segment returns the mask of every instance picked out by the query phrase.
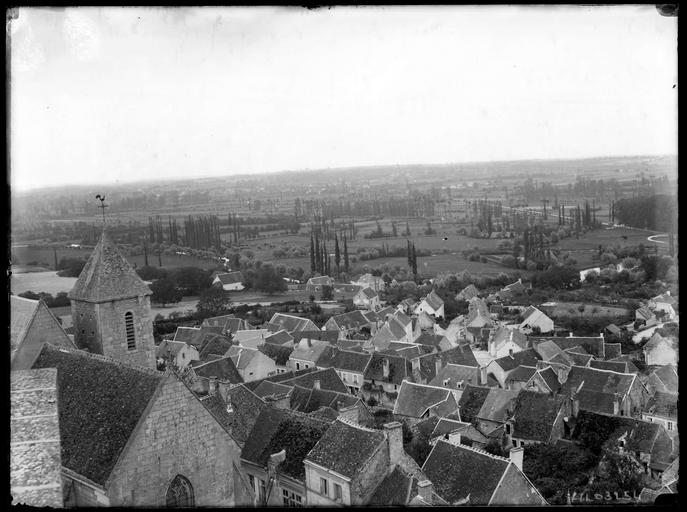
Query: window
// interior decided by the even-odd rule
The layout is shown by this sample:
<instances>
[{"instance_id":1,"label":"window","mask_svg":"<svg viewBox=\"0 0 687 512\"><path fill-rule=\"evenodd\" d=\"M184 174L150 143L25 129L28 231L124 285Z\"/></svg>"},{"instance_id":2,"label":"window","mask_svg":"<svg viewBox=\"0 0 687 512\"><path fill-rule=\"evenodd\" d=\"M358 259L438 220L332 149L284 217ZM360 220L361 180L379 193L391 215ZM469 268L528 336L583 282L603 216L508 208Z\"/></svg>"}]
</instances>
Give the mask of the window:
<instances>
[{"instance_id":1,"label":"window","mask_svg":"<svg viewBox=\"0 0 687 512\"><path fill-rule=\"evenodd\" d=\"M304 366L306 369L310 367L308 366L310 365L306 364Z\"/></svg>"},{"instance_id":2,"label":"window","mask_svg":"<svg viewBox=\"0 0 687 512\"><path fill-rule=\"evenodd\" d=\"M129 311L125 315L125 323L127 346L127 350L134 350L136 347L133 313Z\"/></svg>"},{"instance_id":3,"label":"window","mask_svg":"<svg viewBox=\"0 0 687 512\"><path fill-rule=\"evenodd\" d=\"M299 495L286 489L282 489L283 498L283 502L284 506L291 507L302 507L303 505L302 500L302 496Z\"/></svg>"},{"instance_id":4,"label":"window","mask_svg":"<svg viewBox=\"0 0 687 512\"><path fill-rule=\"evenodd\" d=\"M669 421L667 423L667 430L672 431L673 429L673 422Z\"/></svg>"},{"instance_id":5,"label":"window","mask_svg":"<svg viewBox=\"0 0 687 512\"><path fill-rule=\"evenodd\" d=\"M194 498L192 486L186 478L178 474L172 481L167 489L166 498L166 503L167 507L190 507L194 506Z\"/></svg>"},{"instance_id":6,"label":"window","mask_svg":"<svg viewBox=\"0 0 687 512\"><path fill-rule=\"evenodd\" d=\"M328 481L324 478L320 478L320 493L323 495L328 496Z\"/></svg>"},{"instance_id":7,"label":"window","mask_svg":"<svg viewBox=\"0 0 687 512\"><path fill-rule=\"evenodd\" d=\"M252 491L255 492L256 487L255 486L255 480L254 476L249 474L248 476L249 480L249 483Z\"/></svg>"},{"instance_id":8,"label":"window","mask_svg":"<svg viewBox=\"0 0 687 512\"><path fill-rule=\"evenodd\" d=\"M356 384L358 384L359 380L358 381L358 376L359 375L355 374L353 376L353 382Z\"/></svg>"},{"instance_id":9,"label":"window","mask_svg":"<svg viewBox=\"0 0 687 512\"><path fill-rule=\"evenodd\" d=\"M261 479L259 479L258 498L259 502L264 503L266 498L266 484L265 480Z\"/></svg>"},{"instance_id":10,"label":"window","mask_svg":"<svg viewBox=\"0 0 687 512\"><path fill-rule=\"evenodd\" d=\"M444 379L443 382L443 386L445 387L449 386L450 379Z\"/></svg>"},{"instance_id":11,"label":"window","mask_svg":"<svg viewBox=\"0 0 687 512\"><path fill-rule=\"evenodd\" d=\"M300 363L296 362L296 370L300 370Z\"/></svg>"},{"instance_id":12,"label":"window","mask_svg":"<svg viewBox=\"0 0 687 512\"><path fill-rule=\"evenodd\" d=\"M510 435L511 433L511 429L510 424L506 423L505 426L505 430L506 434Z\"/></svg>"},{"instance_id":13,"label":"window","mask_svg":"<svg viewBox=\"0 0 687 512\"><path fill-rule=\"evenodd\" d=\"M340 485L336 483L333 484L334 494L334 499L339 502L342 498L342 489Z\"/></svg>"}]
</instances>

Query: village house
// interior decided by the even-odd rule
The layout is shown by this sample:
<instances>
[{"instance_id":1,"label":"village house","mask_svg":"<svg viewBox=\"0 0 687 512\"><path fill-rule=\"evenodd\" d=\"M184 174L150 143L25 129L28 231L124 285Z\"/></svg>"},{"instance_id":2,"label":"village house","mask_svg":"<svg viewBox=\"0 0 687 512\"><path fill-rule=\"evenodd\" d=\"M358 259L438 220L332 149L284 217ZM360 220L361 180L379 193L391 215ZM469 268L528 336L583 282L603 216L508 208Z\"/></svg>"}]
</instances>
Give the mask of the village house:
<instances>
[{"instance_id":1,"label":"village house","mask_svg":"<svg viewBox=\"0 0 687 512\"><path fill-rule=\"evenodd\" d=\"M277 373L277 369L275 361L257 349L246 348L237 346L233 346L224 354L230 358L236 367L244 382L249 382L255 380L259 380Z\"/></svg>"},{"instance_id":2,"label":"village house","mask_svg":"<svg viewBox=\"0 0 687 512\"><path fill-rule=\"evenodd\" d=\"M61 454L62 450L58 411L57 370L52 368L29 370L15 370L11 372L10 387L10 417L11 421L9 458L10 490L13 505L21 505L32 507L64 508L64 504Z\"/></svg>"},{"instance_id":3,"label":"village house","mask_svg":"<svg viewBox=\"0 0 687 512\"><path fill-rule=\"evenodd\" d=\"M372 397L383 407L393 409L398 394L398 390L404 380L412 378L412 374L411 363L402 357L394 355L376 352L372 354L364 375L364 383L361 389L361 396L367 400Z\"/></svg>"},{"instance_id":4,"label":"village house","mask_svg":"<svg viewBox=\"0 0 687 512\"><path fill-rule=\"evenodd\" d=\"M597 337L579 336L575 336L571 333L567 336L530 336L531 346L536 349L539 343L547 341L552 341L562 349L565 350L580 346L589 354L600 359L605 359L605 342L603 332Z\"/></svg>"},{"instance_id":5,"label":"village house","mask_svg":"<svg viewBox=\"0 0 687 512\"><path fill-rule=\"evenodd\" d=\"M265 343L266 337L271 333L266 329L251 329L249 330L239 330L234 333L232 341L240 346L245 348L256 349Z\"/></svg>"},{"instance_id":6,"label":"village house","mask_svg":"<svg viewBox=\"0 0 687 512\"><path fill-rule=\"evenodd\" d=\"M435 491L448 505L484 506L491 505L545 505L548 504L522 471L523 457L523 448L511 448L510 458L499 457L482 450L462 445L452 444L440 439L434 446L421 468L432 483Z\"/></svg>"},{"instance_id":7,"label":"village house","mask_svg":"<svg viewBox=\"0 0 687 512\"><path fill-rule=\"evenodd\" d=\"M283 329L292 334L298 331L318 331L320 330L311 320L293 315L290 315L282 313L274 313L269 322L269 323L279 327L274 331Z\"/></svg>"},{"instance_id":8,"label":"village house","mask_svg":"<svg viewBox=\"0 0 687 512\"><path fill-rule=\"evenodd\" d=\"M678 394L668 393L657 391L648 401L644 411L642 411L642 419L650 422L662 424L670 436L676 437L678 432Z\"/></svg>"},{"instance_id":9,"label":"village house","mask_svg":"<svg viewBox=\"0 0 687 512\"><path fill-rule=\"evenodd\" d=\"M214 327L220 327L220 334L225 335L233 334L240 330L248 330L253 328L250 323L243 319L237 318L232 314L228 315L225 315L214 317L204 319L201 325L201 328Z\"/></svg>"},{"instance_id":10,"label":"village house","mask_svg":"<svg viewBox=\"0 0 687 512\"><path fill-rule=\"evenodd\" d=\"M433 289L415 308L413 312L417 315L423 312L436 318L444 318L444 302Z\"/></svg>"},{"instance_id":11,"label":"village house","mask_svg":"<svg viewBox=\"0 0 687 512\"><path fill-rule=\"evenodd\" d=\"M601 267L593 267L585 269L579 271L579 279L581 283L586 281L588 275L590 274L594 274L598 277L601 271Z\"/></svg>"},{"instance_id":12,"label":"village house","mask_svg":"<svg viewBox=\"0 0 687 512\"><path fill-rule=\"evenodd\" d=\"M441 351L445 351L451 349L454 345L450 342L446 336L431 333L427 332L422 332L414 341L416 344L429 346Z\"/></svg>"},{"instance_id":13,"label":"village house","mask_svg":"<svg viewBox=\"0 0 687 512\"><path fill-rule=\"evenodd\" d=\"M591 360L588 366L591 368L606 370L611 370L620 373L639 373L638 368L628 359L620 359L618 360L608 360L604 361L598 360Z\"/></svg>"},{"instance_id":14,"label":"village house","mask_svg":"<svg viewBox=\"0 0 687 512\"><path fill-rule=\"evenodd\" d=\"M358 506L370 504L379 486L383 485L388 489L388 476L398 468L420 481L427 480L413 459L406 454L403 448L402 424L395 422L385 424L383 430L373 430L338 418L309 453L305 459L307 502L309 506Z\"/></svg>"},{"instance_id":15,"label":"village house","mask_svg":"<svg viewBox=\"0 0 687 512\"><path fill-rule=\"evenodd\" d=\"M519 352L528 348L528 341L526 335L517 328L512 329L504 326L497 329L493 334L493 336L489 342L489 355L495 358L499 358Z\"/></svg>"},{"instance_id":16,"label":"village house","mask_svg":"<svg viewBox=\"0 0 687 512\"><path fill-rule=\"evenodd\" d=\"M456 300L460 300L467 301L471 300L472 298L479 297L479 290L473 285L475 284L470 284L461 290L456 296Z\"/></svg>"},{"instance_id":17,"label":"village house","mask_svg":"<svg viewBox=\"0 0 687 512\"><path fill-rule=\"evenodd\" d=\"M319 340L313 340L309 338L303 338L298 343L289 357L288 366L291 370L296 371L303 369L312 368L316 367L318 361L324 352L333 350L333 347L328 342Z\"/></svg>"},{"instance_id":18,"label":"village house","mask_svg":"<svg viewBox=\"0 0 687 512\"><path fill-rule=\"evenodd\" d=\"M366 287L357 292L353 299L353 303L356 307L374 310L378 309L380 305L380 298L377 292L375 292L371 287Z\"/></svg>"},{"instance_id":19,"label":"village house","mask_svg":"<svg viewBox=\"0 0 687 512\"><path fill-rule=\"evenodd\" d=\"M46 343L33 368L57 368L57 394L65 506L233 506L248 502L237 468L240 464L240 450L232 436L216 419L177 375L129 365L104 356L52 347Z\"/></svg>"},{"instance_id":20,"label":"village house","mask_svg":"<svg viewBox=\"0 0 687 512\"><path fill-rule=\"evenodd\" d=\"M257 349L275 362L276 374L281 374L290 371L288 363L290 356L294 349L293 346L287 345L277 345L269 343L265 343Z\"/></svg>"},{"instance_id":21,"label":"village house","mask_svg":"<svg viewBox=\"0 0 687 512\"><path fill-rule=\"evenodd\" d=\"M449 414L456 413L458 409L458 405L451 390L441 387L413 383L407 380L402 382L398 392L398 396L393 411L393 415L402 417L407 420L410 425L428 417L433 416L443 417Z\"/></svg>"},{"instance_id":22,"label":"village house","mask_svg":"<svg viewBox=\"0 0 687 512\"><path fill-rule=\"evenodd\" d=\"M43 301L33 300L11 295L10 300L10 362L12 371L29 369L40 352L44 342L67 348L76 348L74 343L66 333L57 319L50 311Z\"/></svg>"},{"instance_id":23,"label":"village house","mask_svg":"<svg viewBox=\"0 0 687 512\"><path fill-rule=\"evenodd\" d=\"M523 314L523 320L518 329L527 334L531 334L533 332L537 332L543 334L552 332L554 329L554 324L553 320L540 310L533 306L530 306Z\"/></svg>"},{"instance_id":24,"label":"village house","mask_svg":"<svg viewBox=\"0 0 687 512\"><path fill-rule=\"evenodd\" d=\"M241 465L253 494L253 506L271 506L300 507L308 505L306 495L304 459L321 438L330 426L330 423L291 410L268 407L262 411L244 444L241 454Z\"/></svg>"},{"instance_id":25,"label":"village house","mask_svg":"<svg viewBox=\"0 0 687 512\"><path fill-rule=\"evenodd\" d=\"M371 358L370 354L338 349L334 349L331 353L331 355L326 361L321 358L318 362L318 367L325 368L334 368L344 384L346 385L350 393L354 395L358 394L364 382L364 375Z\"/></svg>"},{"instance_id":26,"label":"village house","mask_svg":"<svg viewBox=\"0 0 687 512\"><path fill-rule=\"evenodd\" d=\"M265 336L264 341L265 344L270 344L276 346L283 346L293 348L294 346L294 337L285 330L283 329L272 333Z\"/></svg>"},{"instance_id":27,"label":"village house","mask_svg":"<svg viewBox=\"0 0 687 512\"><path fill-rule=\"evenodd\" d=\"M674 308L677 306L677 301L671 294L670 289L664 293L650 299L648 305L653 312L658 315L662 315L664 320L673 320L676 318L677 314Z\"/></svg>"},{"instance_id":28,"label":"village house","mask_svg":"<svg viewBox=\"0 0 687 512\"><path fill-rule=\"evenodd\" d=\"M378 293L384 290L386 286L386 284L382 278L378 276L374 276L369 273L359 276L358 281L351 281L351 284L357 285L364 289L365 288L371 288L374 292Z\"/></svg>"},{"instance_id":29,"label":"village house","mask_svg":"<svg viewBox=\"0 0 687 512\"><path fill-rule=\"evenodd\" d=\"M649 393L651 396L657 392L672 393L677 394L679 381L676 368L676 365L670 364L653 370L649 375L646 382L646 386Z\"/></svg>"},{"instance_id":30,"label":"village house","mask_svg":"<svg viewBox=\"0 0 687 512\"><path fill-rule=\"evenodd\" d=\"M469 311L464 323L466 339L476 346L486 346L491 332L496 327L491 318L487 305L482 299L475 299L470 302Z\"/></svg>"},{"instance_id":31,"label":"village house","mask_svg":"<svg viewBox=\"0 0 687 512\"><path fill-rule=\"evenodd\" d=\"M537 363L540 359L539 354L533 349L528 349L515 352L493 360L487 364L487 374L493 376L494 378L502 388L506 388L506 380L510 373L520 366L525 366L536 367Z\"/></svg>"},{"instance_id":32,"label":"village house","mask_svg":"<svg viewBox=\"0 0 687 512\"><path fill-rule=\"evenodd\" d=\"M437 367L436 375L428 382L429 385L443 387L451 390L457 402L460 400L463 391L467 385L480 385L480 371L479 367L467 366L460 364L447 363L441 367ZM436 358L436 364L441 365L441 358Z\"/></svg>"},{"instance_id":33,"label":"village house","mask_svg":"<svg viewBox=\"0 0 687 512\"><path fill-rule=\"evenodd\" d=\"M417 304L413 299L407 298L400 302L396 307L397 311L403 312L404 314L409 315L414 314L415 309Z\"/></svg>"},{"instance_id":34,"label":"village house","mask_svg":"<svg viewBox=\"0 0 687 512\"><path fill-rule=\"evenodd\" d=\"M233 271L235 272L221 273L216 274L211 285L221 287L225 291L239 291L244 289L243 280L243 274L239 271Z\"/></svg>"},{"instance_id":35,"label":"village house","mask_svg":"<svg viewBox=\"0 0 687 512\"><path fill-rule=\"evenodd\" d=\"M228 357L211 358L206 361L192 361L185 371L181 373L184 380L194 393L198 395L205 395L212 394L217 391L223 391L239 384L243 383L243 379L237 369L233 361Z\"/></svg>"},{"instance_id":36,"label":"village house","mask_svg":"<svg viewBox=\"0 0 687 512\"><path fill-rule=\"evenodd\" d=\"M328 276L311 277L306 283L305 291L312 292L321 292L324 286L334 287L334 279Z\"/></svg>"},{"instance_id":37,"label":"village house","mask_svg":"<svg viewBox=\"0 0 687 512\"><path fill-rule=\"evenodd\" d=\"M678 343L669 338L661 336L657 331L645 344L642 348L645 363L649 366L663 366L671 364L677 366L678 358Z\"/></svg>"},{"instance_id":38,"label":"village house","mask_svg":"<svg viewBox=\"0 0 687 512\"><path fill-rule=\"evenodd\" d=\"M377 331L375 323L369 321L360 310L356 310L350 312L332 316L327 321L323 326L323 330L335 331L339 331L339 339L344 339L352 335L358 335L362 330L372 334Z\"/></svg>"},{"instance_id":39,"label":"village house","mask_svg":"<svg viewBox=\"0 0 687 512\"><path fill-rule=\"evenodd\" d=\"M189 365L192 360L200 360L198 350L194 347L185 343L167 340L162 340L156 351L156 356L157 360L161 360L169 363L178 368L184 368Z\"/></svg>"},{"instance_id":40,"label":"village house","mask_svg":"<svg viewBox=\"0 0 687 512\"><path fill-rule=\"evenodd\" d=\"M550 394L554 394L558 392L561 386L556 373L550 366L545 368L540 368L528 366L520 366L509 373L505 380L505 388L512 390L521 390L523 389L540 393Z\"/></svg>"},{"instance_id":41,"label":"village house","mask_svg":"<svg viewBox=\"0 0 687 512\"><path fill-rule=\"evenodd\" d=\"M521 392L496 388L489 388L489 392L486 395L478 411L474 414L472 422L480 431L489 437L493 436L495 432L501 432L505 433L504 427L506 422L511 418L514 412L515 398ZM497 439L503 437L500 435L496 435ZM464 417L460 419L467 421Z\"/></svg>"},{"instance_id":42,"label":"village house","mask_svg":"<svg viewBox=\"0 0 687 512\"><path fill-rule=\"evenodd\" d=\"M526 390L522 390L515 399L515 405L512 417L506 422L505 433L510 439L513 447L520 447L531 444L540 443L554 443L559 439L570 433L569 423L571 415L571 401L563 395L543 396L537 392Z\"/></svg>"},{"instance_id":43,"label":"village house","mask_svg":"<svg viewBox=\"0 0 687 512\"><path fill-rule=\"evenodd\" d=\"M647 305L643 305L635 311L635 320L636 324L646 326L644 327L649 327L657 324L658 320L653 312Z\"/></svg>"},{"instance_id":44,"label":"village house","mask_svg":"<svg viewBox=\"0 0 687 512\"><path fill-rule=\"evenodd\" d=\"M515 282L507 285L497 292L496 295L499 299L505 302L512 300L517 297L521 296L526 293L526 292L529 287L523 284L521 279L519 279Z\"/></svg>"}]
</instances>

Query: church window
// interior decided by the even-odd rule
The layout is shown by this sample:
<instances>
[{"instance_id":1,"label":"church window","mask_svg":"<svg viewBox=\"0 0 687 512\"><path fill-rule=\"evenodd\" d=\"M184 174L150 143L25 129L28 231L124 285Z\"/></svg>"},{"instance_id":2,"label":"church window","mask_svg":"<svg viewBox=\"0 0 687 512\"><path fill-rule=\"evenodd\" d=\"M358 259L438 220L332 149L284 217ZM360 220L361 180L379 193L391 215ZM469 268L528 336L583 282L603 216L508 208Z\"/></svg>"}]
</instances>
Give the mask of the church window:
<instances>
[{"instance_id":1,"label":"church window","mask_svg":"<svg viewBox=\"0 0 687 512\"><path fill-rule=\"evenodd\" d=\"M167 507L185 507L194 506L194 498L192 486L186 478L178 474L172 481L166 493L166 503Z\"/></svg>"},{"instance_id":2,"label":"church window","mask_svg":"<svg viewBox=\"0 0 687 512\"><path fill-rule=\"evenodd\" d=\"M134 350L136 347L135 333L133 317L133 313L128 311L125 315L125 326L126 330L127 350Z\"/></svg>"}]
</instances>

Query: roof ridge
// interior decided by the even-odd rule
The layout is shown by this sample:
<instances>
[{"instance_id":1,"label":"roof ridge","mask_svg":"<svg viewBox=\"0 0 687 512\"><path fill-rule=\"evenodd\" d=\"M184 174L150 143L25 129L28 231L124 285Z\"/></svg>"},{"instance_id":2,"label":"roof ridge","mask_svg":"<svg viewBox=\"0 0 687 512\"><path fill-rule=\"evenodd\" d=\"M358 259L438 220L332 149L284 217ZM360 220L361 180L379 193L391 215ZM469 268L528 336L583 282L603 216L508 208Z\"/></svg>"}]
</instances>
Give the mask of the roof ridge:
<instances>
[{"instance_id":1,"label":"roof ridge","mask_svg":"<svg viewBox=\"0 0 687 512\"><path fill-rule=\"evenodd\" d=\"M494 459L504 461L510 463L512 462L510 458L499 456L486 451L486 450L481 449L474 446L471 446L460 444L459 447L465 449L467 449L480 454L488 456ZM457 445L453 445L449 443L442 439L438 440L452 446L459 446Z\"/></svg>"},{"instance_id":2,"label":"roof ridge","mask_svg":"<svg viewBox=\"0 0 687 512\"><path fill-rule=\"evenodd\" d=\"M46 349L50 351L58 351L66 353L71 353L79 357L85 357L104 362L112 363L118 366L137 370L147 374L161 377L166 373L133 363L124 362L102 354L98 354L86 351L81 349L58 346L45 342L42 350Z\"/></svg>"},{"instance_id":3,"label":"roof ridge","mask_svg":"<svg viewBox=\"0 0 687 512\"><path fill-rule=\"evenodd\" d=\"M372 433L378 433L383 435L383 431L363 426L347 418L339 417L335 420L360 430Z\"/></svg>"}]
</instances>

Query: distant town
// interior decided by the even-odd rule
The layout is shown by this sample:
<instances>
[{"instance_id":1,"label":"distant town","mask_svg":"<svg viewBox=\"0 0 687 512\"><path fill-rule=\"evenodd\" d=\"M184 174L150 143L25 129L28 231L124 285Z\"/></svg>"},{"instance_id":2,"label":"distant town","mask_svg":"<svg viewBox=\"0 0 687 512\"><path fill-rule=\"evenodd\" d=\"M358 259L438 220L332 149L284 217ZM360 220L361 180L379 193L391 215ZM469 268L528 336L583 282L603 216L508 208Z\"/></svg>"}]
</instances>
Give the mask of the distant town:
<instances>
[{"instance_id":1,"label":"distant town","mask_svg":"<svg viewBox=\"0 0 687 512\"><path fill-rule=\"evenodd\" d=\"M56 507L110 506L201 507L266 506L387 506L586 505L656 503L677 493L679 477L678 396L679 313L676 156L648 156L292 171L274 174L41 189L13 195L11 246L11 492L14 503Z\"/></svg>"}]
</instances>

